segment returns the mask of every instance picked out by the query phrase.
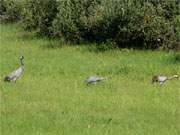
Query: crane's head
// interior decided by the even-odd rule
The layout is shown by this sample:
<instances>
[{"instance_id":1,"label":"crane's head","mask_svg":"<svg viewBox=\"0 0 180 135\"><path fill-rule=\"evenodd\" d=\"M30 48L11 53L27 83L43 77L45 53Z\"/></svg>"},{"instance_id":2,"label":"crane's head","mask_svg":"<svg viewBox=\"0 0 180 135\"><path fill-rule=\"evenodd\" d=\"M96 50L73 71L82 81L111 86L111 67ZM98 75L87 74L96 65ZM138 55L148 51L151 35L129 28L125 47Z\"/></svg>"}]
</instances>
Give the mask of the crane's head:
<instances>
[{"instance_id":1,"label":"crane's head","mask_svg":"<svg viewBox=\"0 0 180 135\"><path fill-rule=\"evenodd\" d=\"M23 60L24 58L24 56L20 56L20 60Z\"/></svg>"},{"instance_id":2,"label":"crane's head","mask_svg":"<svg viewBox=\"0 0 180 135\"><path fill-rule=\"evenodd\" d=\"M179 78L179 76L177 75L173 75L174 78Z\"/></svg>"},{"instance_id":3,"label":"crane's head","mask_svg":"<svg viewBox=\"0 0 180 135\"><path fill-rule=\"evenodd\" d=\"M24 64L23 62L24 56L20 56L20 63L22 67Z\"/></svg>"}]
</instances>

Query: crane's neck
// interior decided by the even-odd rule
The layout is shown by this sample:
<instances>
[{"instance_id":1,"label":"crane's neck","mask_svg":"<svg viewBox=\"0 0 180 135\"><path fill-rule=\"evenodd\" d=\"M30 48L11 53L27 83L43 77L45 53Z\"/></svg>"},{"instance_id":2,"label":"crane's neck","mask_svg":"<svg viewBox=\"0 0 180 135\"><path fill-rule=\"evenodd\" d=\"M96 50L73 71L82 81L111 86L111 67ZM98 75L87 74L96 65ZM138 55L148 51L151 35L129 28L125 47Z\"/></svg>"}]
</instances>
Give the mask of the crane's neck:
<instances>
[{"instance_id":1,"label":"crane's neck","mask_svg":"<svg viewBox=\"0 0 180 135\"><path fill-rule=\"evenodd\" d=\"M178 77L173 76L171 77L169 77L168 80L171 80Z\"/></svg>"},{"instance_id":2,"label":"crane's neck","mask_svg":"<svg viewBox=\"0 0 180 135\"><path fill-rule=\"evenodd\" d=\"M20 59L20 65L23 67L24 66L23 59Z\"/></svg>"}]
</instances>

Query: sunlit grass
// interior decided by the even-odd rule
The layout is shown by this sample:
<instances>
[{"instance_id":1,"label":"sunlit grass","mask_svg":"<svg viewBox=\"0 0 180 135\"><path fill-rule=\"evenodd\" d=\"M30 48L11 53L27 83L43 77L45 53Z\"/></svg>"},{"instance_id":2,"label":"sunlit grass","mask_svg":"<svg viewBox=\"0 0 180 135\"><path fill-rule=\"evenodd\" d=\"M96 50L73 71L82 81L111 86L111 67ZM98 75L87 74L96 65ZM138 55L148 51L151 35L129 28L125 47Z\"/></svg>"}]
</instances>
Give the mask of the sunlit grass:
<instances>
[{"instance_id":1,"label":"sunlit grass","mask_svg":"<svg viewBox=\"0 0 180 135\"><path fill-rule=\"evenodd\" d=\"M26 33L17 25L0 25L1 34L0 37L0 74L1 78L0 85L1 102L0 106L1 114L0 118L1 124L1 131L3 135L58 135L56 134L73 135L103 135L107 134L116 135L178 135L180 131L180 80L167 81L163 86L157 84L151 85L151 79L152 75L157 74L163 74L167 75L180 74L180 70L179 53L157 51L121 50L115 50L97 53L89 50L87 46L72 46L63 44L61 41L44 38L35 37L30 33ZM15 83L3 83L3 77L19 65L18 55L24 55L25 59L25 71L22 77ZM103 76L111 77L111 79L93 85L87 86L83 83L87 76L97 74Z\"/></svg>"}]
</instances>

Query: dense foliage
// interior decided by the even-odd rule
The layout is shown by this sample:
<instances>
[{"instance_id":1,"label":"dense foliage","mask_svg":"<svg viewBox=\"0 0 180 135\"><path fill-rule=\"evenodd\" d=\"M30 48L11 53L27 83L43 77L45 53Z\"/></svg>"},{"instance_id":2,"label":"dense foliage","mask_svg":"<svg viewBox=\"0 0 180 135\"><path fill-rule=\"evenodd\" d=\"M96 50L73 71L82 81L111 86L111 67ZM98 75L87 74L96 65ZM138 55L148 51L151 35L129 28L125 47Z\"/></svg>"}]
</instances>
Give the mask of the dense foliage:
<instances>
[{"instance_id":1,"label":"dense foliage","mask_svg":"<svg viewBox=\"0 0 180 135\"><path fill-rule=\"evenodd\" d=\"M20 20L22 16L22 10L24 1L22 0L23 1L19 0L0 0L0 21L3 22L12 22Z\"/></svg>"},{"instance_id":2,"label":"dense foliage","mask_svg":"<svg viewBox=\"0 0 180 135\"><path fill-rule=\"evenodd\" d=\"M96 12L99 10L98 7L99 3L98 0L83 0L85 1L77 0L62 0L64 1L60 1L58 5L58 13L53 23L53 27L54 33L58 36L64 36L66 39L79 42L80 41L84 39L88 39L90 29L93 27L94 23L97 23L97 20L98 16L95 16Z\"/></svg>"},{"instance_id":3,"label":"dense foliage","mask_svg":"<svg viewBox=\"0 0 180 135\"><path fill-rule=\"evenodd\" d=\"M6 12L7 8L6 4L1 4L1 14L3 13L9 14L15 18L19 18L20 14L21 16L23 25L25 29L30 30L35 30L42 35L56 37L60 38L64 38L69 41L78 43L86 41L87 42L94 42L104 46L109 45L104 43L107 42L116 47L124 47L147 48L154 49L159 48L168 49L179 48L180 36L180 0L173 0L169 1L165 0L123 0L119 1L111 0L26 0L23 10L19 10L22 5L21 3L18 9L17 7L18 12L16 17L16 10L10 10L10 13ZM14 2L13 6L17 6L18 2L15 0L9 0ZM7 0L1 0L1 3L7 3ZM105 47L108 48L113 48L111 47Z\"/></svg>"},{"instance_id":4,"label":"dense foliage","mask_svg":"<svg viewBox=\"0 0 180 135\"><path fill-rule=\"evenodd\" d=\"M23 22L24 28L29 30L34 29L36 29L39 34L43 35L47 35L49 36L52 32L50 28L51 28L52 24L52 22L56 16L57 10L57 4L56 0L27 0L25 7L23 11Z\"/></svg>"}]
</instances>

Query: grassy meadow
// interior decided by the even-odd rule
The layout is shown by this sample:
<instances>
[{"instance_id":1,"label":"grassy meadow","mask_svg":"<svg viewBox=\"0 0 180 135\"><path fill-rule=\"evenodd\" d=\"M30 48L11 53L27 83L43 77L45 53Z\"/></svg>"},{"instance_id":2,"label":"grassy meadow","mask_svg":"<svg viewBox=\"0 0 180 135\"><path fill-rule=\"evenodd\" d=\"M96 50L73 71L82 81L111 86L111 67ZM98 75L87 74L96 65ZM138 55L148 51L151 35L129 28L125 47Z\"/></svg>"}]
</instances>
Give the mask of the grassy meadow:
<instances>
[{"instance_id":1,"label":"grassy meadow","mask_svg":"<svg viewBox=\"0 0 180 135\"><path fill-rule=\"evenodd\" d=\"M121 49L122 50L113 50L99 53L87 46L83 45L64 45L61 41L34 36L32 33L27 33L22 30L18 24L0 24L0 108L1 112L0 119L1 131L2 135L180 135L180 79L168 81L163 85L155 84L151 84L152 75L159 74L171 75L176 74L180 74L180 63L177 57L177 53L161 51ZM7 83L3 82L3 77L19 66L19 56L24 55L25 70L23 76L15 83ZM85 85L84 80L91 75L99 75L107 77L111 77L111 79L89 86Z\"/></svg>"}]
</instances>

